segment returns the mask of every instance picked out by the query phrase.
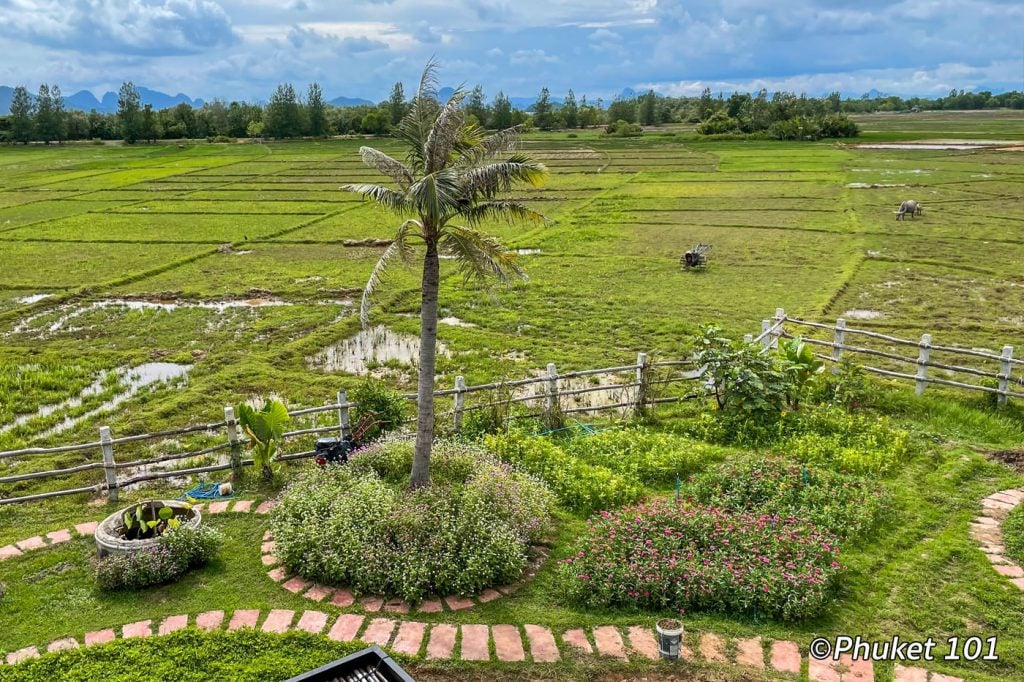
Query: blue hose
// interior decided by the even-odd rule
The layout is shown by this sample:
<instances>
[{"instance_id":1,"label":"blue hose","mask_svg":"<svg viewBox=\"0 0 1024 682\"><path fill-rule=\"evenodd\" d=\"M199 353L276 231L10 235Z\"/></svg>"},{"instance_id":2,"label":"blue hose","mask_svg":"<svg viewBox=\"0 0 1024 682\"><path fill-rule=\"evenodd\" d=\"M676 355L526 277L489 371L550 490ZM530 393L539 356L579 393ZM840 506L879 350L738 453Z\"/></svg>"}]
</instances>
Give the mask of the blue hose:
<instances>
[{"instance_id":1,"label":"blue hose","mask_svg":"<svg viewBox=\"0 0 1024 682\"><path fill-rule=\"evenodd\" d=\"M201 499L205 500L227 498L232 496L220 494L220 484L216 483L206 483L200 480L200 483L180 496L179 499L185 500L188 499Z\"/></svg>"}]
</instances>

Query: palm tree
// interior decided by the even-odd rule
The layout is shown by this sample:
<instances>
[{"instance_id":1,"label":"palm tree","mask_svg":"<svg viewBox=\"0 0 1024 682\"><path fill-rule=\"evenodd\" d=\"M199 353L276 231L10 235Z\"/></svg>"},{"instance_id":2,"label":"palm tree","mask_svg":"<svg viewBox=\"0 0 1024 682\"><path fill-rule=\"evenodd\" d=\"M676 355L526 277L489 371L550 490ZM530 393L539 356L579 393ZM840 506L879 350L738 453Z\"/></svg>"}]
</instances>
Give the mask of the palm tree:
<instances>
[{"instance_id":1,"label":"palm tree","mask_svg":"<svg viewBox=\"0 0 1024 682\"><path fill-rule=\"evenodd\" d=\"M406 220L397 229L393 241L376 264L364 289L360 312L362 325L366 326L372 296L393 264L413 265L417 251L412 242L422 242L421 319L416 441L411 476L412 488L428 485L434 425L434 391L439 285L439 254L451 257L465 279L486 283L491 277L507 285L511 276L526 277L515 257L498 239L477 229L487 220L544 222L544 216L517 202L498 197L518 183L539 184L548 174L544 165L516 151L519 129L512 128L489 134L475 124L467 123L461 104L465 94L460 87L443 106L437 99L436 61L428 62L409 110L392 132L408 148L403 162L369 146L359 149L364 163L393 180L397 188L376 184L358 184L341 187L370 199Z\"/></svg>"}]
</instances>

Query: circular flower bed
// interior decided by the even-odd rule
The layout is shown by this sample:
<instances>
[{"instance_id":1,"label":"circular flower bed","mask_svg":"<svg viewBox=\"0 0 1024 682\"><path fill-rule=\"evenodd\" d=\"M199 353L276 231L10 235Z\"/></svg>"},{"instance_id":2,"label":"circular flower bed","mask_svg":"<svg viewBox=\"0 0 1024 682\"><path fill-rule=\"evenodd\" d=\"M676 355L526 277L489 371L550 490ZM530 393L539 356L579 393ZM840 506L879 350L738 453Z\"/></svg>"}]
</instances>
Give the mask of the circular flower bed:
<instances>
[{"instance_id":1,"label":"circular flower bed","mask_svg":"<svg viewBox=\"0 0 1024 682\"><path fill-rule=\"evenodd\" d=\"M498 461L480 446L441 442L435 445L431 461L431 486L413 491L407 489L412 457L412 444L404 441L384 441L353 454L347 465L311 470L290 485L273 511L272 524L277 556L290 569L315 582L348 586L356 592L400 597L411 602L436 594L474 595L488 586L516 581L526 567L529 545L541 539L550 526L553 497L542 483Z\"/></svg>"},{"instance_id":2,"label":"circular flower bed","mask_svg":"<svg viewBox=\"0 0 1024 682\"><path fill-rule=\"evenodd\" d=\"M593 520L559 570L568 595L588 606L627 606L640 608L744 612L790 620L818 614L830 598L835 579L841 568L834 536L791 518L730 512L697 505L680 505L670 501L658 501L603 513Z\"/></svg>"}]
</instances>

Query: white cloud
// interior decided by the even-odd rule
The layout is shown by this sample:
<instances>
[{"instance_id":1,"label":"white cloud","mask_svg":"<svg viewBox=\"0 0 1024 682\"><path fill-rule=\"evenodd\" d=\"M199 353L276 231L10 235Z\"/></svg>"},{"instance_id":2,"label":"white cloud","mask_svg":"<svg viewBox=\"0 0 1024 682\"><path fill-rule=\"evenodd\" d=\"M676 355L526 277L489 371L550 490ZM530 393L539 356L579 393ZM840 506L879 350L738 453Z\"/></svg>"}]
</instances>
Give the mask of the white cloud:
<instances>
[{"instance_id":1,"label":"white cloud","mask_svg":"<svg viewBox=\"0 0 1024 682\"><path fill-rule=\"evenodd\" d=\"M544 49L533 49L531 50L518 50L512 53L509 59L511 64L524 65L536 65L544 63L554 63L560 60L557 56L548 54Z\"/></svg>"}]
</instances>

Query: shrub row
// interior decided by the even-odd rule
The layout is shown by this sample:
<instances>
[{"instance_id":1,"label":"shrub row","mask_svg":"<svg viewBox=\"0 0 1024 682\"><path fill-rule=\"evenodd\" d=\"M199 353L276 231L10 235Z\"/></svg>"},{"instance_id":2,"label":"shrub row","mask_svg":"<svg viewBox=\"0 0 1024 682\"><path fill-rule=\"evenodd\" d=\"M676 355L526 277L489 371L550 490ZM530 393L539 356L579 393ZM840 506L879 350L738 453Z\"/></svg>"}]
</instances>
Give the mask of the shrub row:
<instances>
[{"instance_id":1,"label":"shrub row","mask_svg":"<svg viewBox=\"0 0 1024 682\"><path fill-rule=\"evenodd\" d=\"M195 528L183 525L160 536L155 545L137 552L111 555L98 560L94 568L94 576L99 587L106 590L135 589L172 582L190 570L206 564L216 553L223 539L221 533L214 529L206 526Z\"/></svg>"}]
</instances>

